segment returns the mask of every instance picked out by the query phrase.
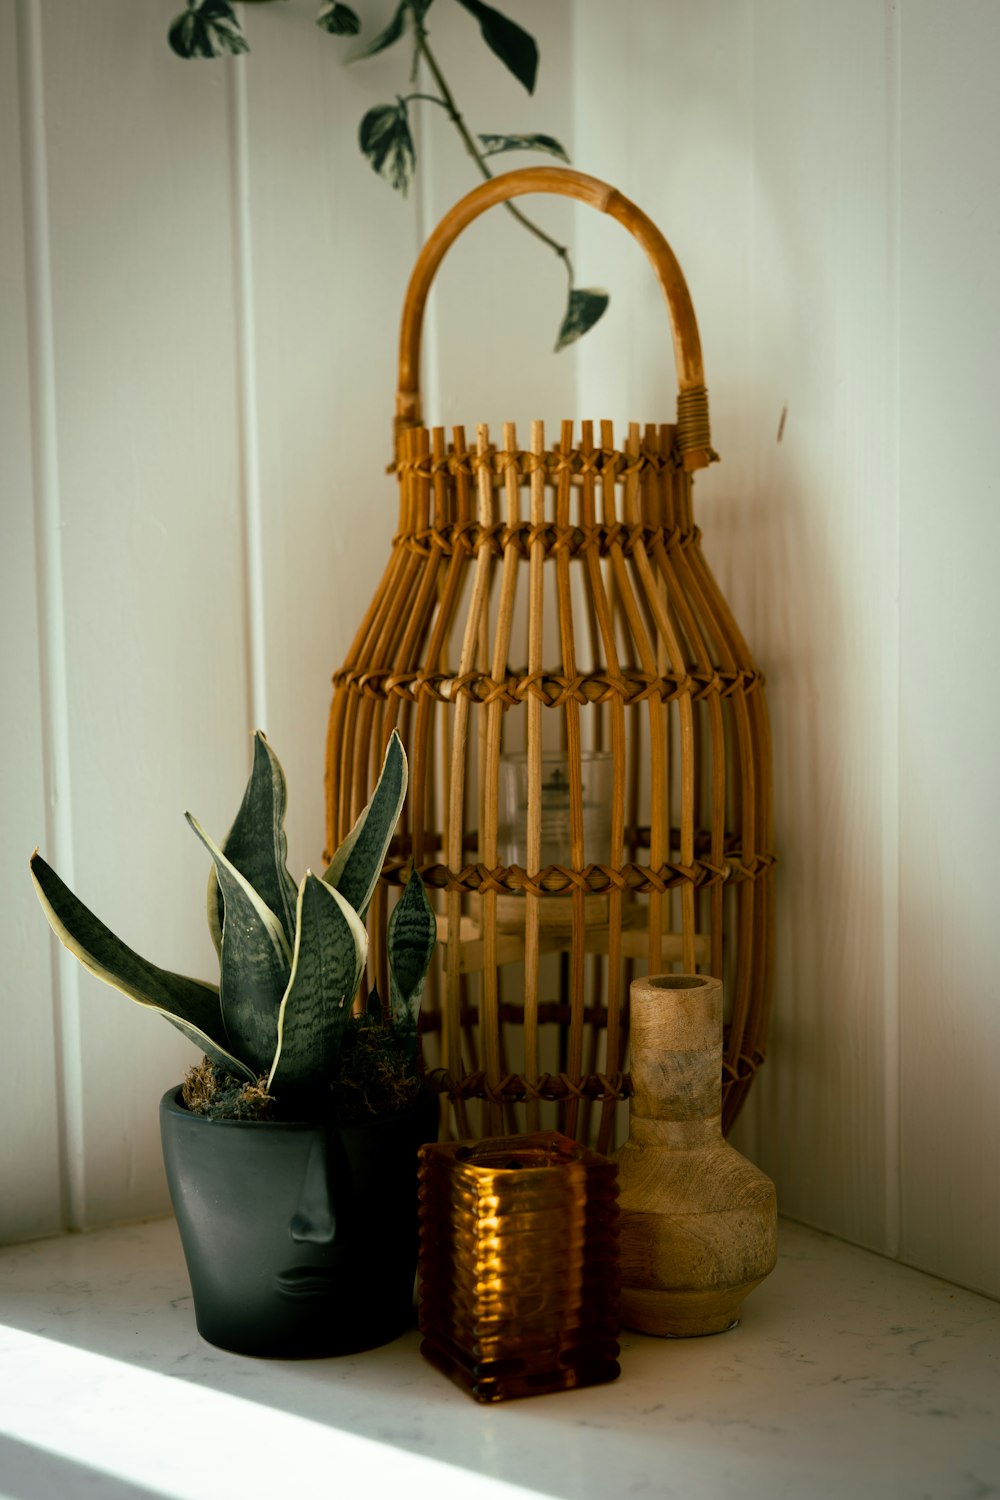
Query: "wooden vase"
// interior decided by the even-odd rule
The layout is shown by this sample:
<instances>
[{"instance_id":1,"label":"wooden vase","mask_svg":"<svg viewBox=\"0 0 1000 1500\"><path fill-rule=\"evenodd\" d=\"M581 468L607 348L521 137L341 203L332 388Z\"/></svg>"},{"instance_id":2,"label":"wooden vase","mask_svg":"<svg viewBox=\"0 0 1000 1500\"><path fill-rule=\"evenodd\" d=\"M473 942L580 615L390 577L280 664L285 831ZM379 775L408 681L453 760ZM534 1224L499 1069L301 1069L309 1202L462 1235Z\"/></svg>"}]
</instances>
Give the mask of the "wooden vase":
<instances>
[{"instance_id":1,"label":"wooden vase","mask_svg":"<svg viewBox=\"0 0 1000 1500\"><path fill-rule=\"evenodd\" d=\"M695 975L663 975L634 980L630 990L632 1091L628 1140L616 1154L619 1170L621 1222L621 1319L627 1328L659 1336L690 1336L719 1332L736 1325L744 1297L773 1269L776 1257L776 1197L773 1182L724 1140L721 1125L722 984L717 979Z\"/></svg>"}]
</instances>

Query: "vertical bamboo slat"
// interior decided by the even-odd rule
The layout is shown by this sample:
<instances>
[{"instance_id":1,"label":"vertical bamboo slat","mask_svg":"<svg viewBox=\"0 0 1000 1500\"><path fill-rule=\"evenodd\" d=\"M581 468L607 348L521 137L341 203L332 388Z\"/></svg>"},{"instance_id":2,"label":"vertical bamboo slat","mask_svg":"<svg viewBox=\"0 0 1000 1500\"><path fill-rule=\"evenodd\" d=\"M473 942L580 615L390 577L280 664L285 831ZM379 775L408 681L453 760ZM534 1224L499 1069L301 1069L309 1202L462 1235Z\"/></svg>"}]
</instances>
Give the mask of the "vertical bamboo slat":
<instances>
[{"instance_id":1,"label":"vertical bamboo slat","mask_svg":"<svg viewBox=\"0 0 1000 1500\"><path fill-rule=\"evenodd\" d=\"M341 842L367 798L385 739L398 727L410 760L410 797L372 906L373 950L382 945L391 895L413 856L438 911L440 956L423 1017L425 1056L461 1135L552 1126L611 1147L616 1103L627 1096L627 985L633 974L679 967L723 979L729 1007L723 1081L724 1125L731 1124L764 1054L773 946L773 815L769 732L762 679L704 558L691 504L692 472L713 460L697 327L682 273L666 241L647 217L608 186L564 169L538 168L494 178L459 203L431 236L417 262L403 310L397 415L400 522L388 565L335 684L327 742L329 847ZM480 212L519 193L540 191L574 196L619 220L646 250L670 308L679 390L677 424L628 428L622 448L606 421L595 449L593 423L562 422L558 443L547 449L543 424L534 421L525 451L508 423L499 448L482 425L471 453L463 429L423 428L417 375L422 315L431 280L451 242ZM600 759L595 752L610 752L609 802L599 804ZM513 788L526 786L526 804L518 808ZM555 754L564 771L549 784ZM372 952L377 978L385 959Z\"/></svg>"},{"instance_id":2,"label":"vertical bamboo slat","mask_svg":"<svg viewBox=\"0 0 1000 1500\"><path fill-rule=\"evenodd\" d=\"M540 421L534 421L531 430L530 494L531 498L531 535L529 569L528 686L526 856L528 871L535 879L540 870L542 760L542 718L541 681L543 665L544 596L543 592L545 551L542 533L545 522L544 426ZM524 1039L525 1075L536 1081L540 1073L538 1036L540 899L532 886L526 889ZM537 1096L528 1100L528 1129L537 1130L540 1121Z\"/></svg>"},{"instance_id":3,"label":"vertical bamboo slat","mask_svg":"<svg viewBox=\"0 0 1000 1500\"><path fill-rule=\"evenodd\" d=\"M609 895L607 1022L605 1074L617 1070L620 1055L623 981L622 968L622 890L614 885ZM611 698L611 743L613 774L609 860L613 867L621 869L624 859L625 779L626 763L625 710L621 695ZM600 635L603 658L610 677L620 677L621 672L614 632L613 605L607 594L596 549L590 548L587 554L588 573ZM616 524L614 471L606 469L602 477L602 517L606 528ZM614 1098L608 1095L603 1101L597 1137L597 1149L603 1153L609 1149L614 1118ZM588 528L596 525L592 471L588 470L583 495L583 525ZM609 422L602 425L602 442L605 452L613 452L613 430ZM589 459L593 451L590 423L584 425L584 459Z\"/></svg>"},{"instance_id":4,"label":"vertical bamboo slat","mask_svg":"<svg viewBox=\"0 0 1000 1500\"><path fill-rule=\"evenodd\" d=\"M583 787L579 769L582 764L580 705L573 696L567 695L565 707L565 732L568 764L570 768L570 857L574 872L584 867ZM576 650L568 549L562 545L556 556L556 580L562 654L563 676L571 681L577 677ZM559 454L562 459L558 472L555 514L557 531L567 534L570 529L570 501L573 449L573 423L565 420L562 424ZM585 952L585 891L575 883L572 888L572 929L570 993L582 995ZM574 1006L571 1013L567 1070L571 1078L579 1078L581 1071L583 1031L583 1006ZM578 1098L572 1091L567 1100L563 1129L571 1136L575 1135L578 1110Z\"/></svg>"}]
</instances>

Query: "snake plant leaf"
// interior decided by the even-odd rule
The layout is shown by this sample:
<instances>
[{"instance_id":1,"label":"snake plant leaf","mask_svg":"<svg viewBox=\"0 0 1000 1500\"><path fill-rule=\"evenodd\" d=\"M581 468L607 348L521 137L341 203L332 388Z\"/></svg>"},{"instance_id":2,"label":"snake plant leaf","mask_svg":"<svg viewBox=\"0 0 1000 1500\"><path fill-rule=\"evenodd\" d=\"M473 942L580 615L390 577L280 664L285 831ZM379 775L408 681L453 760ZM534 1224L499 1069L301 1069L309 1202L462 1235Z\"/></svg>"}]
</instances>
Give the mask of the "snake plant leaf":
<instances>
[{"instance_id":1,"label":"snake plant leaf","mask_svg":"<svg viewBox=\"0 0 1000 1500\"><path fill-rule=\"evenodd\" d=\"M380 1025L384 1022L382 1001L376 983L372 982L369 991L366 1004L366 1014L369 1020Z\"/></svg>"},{"instance_id":2,"label":"snake plant leaf","mask_svg":"<svg viewBox=\"0 0 1000 1500\"><path fill-rule=\"evenodd\" d=\"M230 1050L217 987L156 967L127 946L80 901L36 850L30 861L31 875L44 913L58 939L88 971L144 1007L160 1013L228 1073L254 1081L257 1074Z\"/></svg>"},{"instance_id":3,"label":"snake plant leaf","mask_svg":"<svg viewBox=\"0 0 1000 1500\"><path fill-rule=\"evenodd\" d=\"M482 148L481 154L485 157L517 150L526 150L542 152L555 156L566 162L570 162L570 157L560 142L553 137L543 134L479 134L478 138Z\"/></svg>"},{"instance_id":4,"label":"snake plant leaf","mask_svg":"<svg viewBox=\"0 0 1000 1500\"><path fill-rule=\"evenodd\" d=\"M559 331L555 352L559 352L577 340L598 322L609 304L609 294L600 288L574 289L570 291L567 309Z\"/></svg>"},{"instance_id":5,"label":"snake plant leaf","mask_svg":"<svg viewBox=\"0 0 1000 1500\"><path fill-rule=\"evenodd\" d=\"M220 959L220 995L226 1031L237 1052L260 1074L266 1072L271 1064L276 1046L278 1009L289 978L292 955L281 922L190 813L186 814L187 821L212 856L225 906Z\"/></svg>"},{"instance_id":6,"label":"snake plant leaf","mask_svg":"<svg viewBox=\"0 0 1000 1500\"><path fill-rule=\"evenodd\" d=\"M209 872L207 891L207 917L210 934L217 956L221 957L222 936L224 915L224 904L214 863Z\"/></svg>"},{"instance_id":7,"label":"snake plant leaf","mask_svg":"<svg viewBox=\"0 0 1000 1500\"><path fill-rule=\"evenodd\" d=\"M390 977L390 1001L393 1026L415 1054L417 1042L417 1019L426 976L437 938L436 916L415 866L411 861L410 875L401 897L392 911L387 927L387 941Z\"/></svg>"},{"instance_id":8,"label":"snake plant leaf","mask_svg":"<svg viewBox=\"0 0 1000 1500\"><path fill-rule=\"evenodd\" d=\"M529 94L533 93L537 74L539 56L537 44L529 33L495 9L479 0L459 0L460 4L479 21L481 34L487 45L526 89Z\"/></svg>"},{"instance_id":9,"label":"snake plant leaf","mask_svg":"<svg viewBox=\"0 0 1000 1500\"><path fill-rule=\"evenodd\" d=\"M409 126L407 107L401 98L395 104L375 106L363 116L359 129L359 143L361 151L369 160L373 169L394 189L405 195L412 181L416 164L415 148Z\"/></svg>"},{"instance_id":10,"label":"snake plant leaf","mask_svg":"<svg viewBox=\"0 0 1000 1500\"><path fill-rule=\"evenodd\" d=\"M333 35L356 35L360 30L360 19L354 11L346 5L338 3L326 3L321 6L314 23L321 29Z\"/></svg>"},{"instance_id":11,"label":"snake plant leaf","mask_svg":"<svg viewBox=\"0 0 1000 1500\"><path fill-rule=\"evenodd\" d=\"M397 731L393 731L388 744L379 780L372 798L337 851L322 878L343 896L364 921L405 796L408 773L406 755Z\"/></svg>"},{"instance_id":12,"label":"snake plant leaf","mask_svg":"<svg viewBox=\"0 0 1000 1500\"><path fill-rule=\"evenodd\" d=\"M227 837L221 847L226 858L247 881L268 908L280 918L289 949L294 941L297 886L287 868L287 842L284 825L287 797L286 782L281 765L261 731L254 734L252 770L239 811ZM209 925L217 952L221 953L223 900L214 866L209 877L208 906Z\"/></svg>"},{"instance_id":13,"label":"snake plant leaf","mask_svg":"<svg viewBox=\"0 0 1000 1500\"><path fill-rule=\"evenodd\" d=\"M335 890L308 871L299 887L295 946L290 978L278 1012L277 1042L267 1086L284 1097L293 1092L315 1093L330 1080L339 1057L344 1025L348 1020L367 957L368 935L354 908Z\"/></svg>"},{"instance_id":14,"label":"snake plant leaf","mask_svg":"<svg viewBox=\"0 0 1000 1500\"><path fill-rule=\"evenodd\" d=\"M182 58L214 58L227 54L239 54L248 52L249 48L234 10L228 0L188 0L188 8L171 25L168 34L169 43L173 51Z\"/></svg>"}]
</instances>

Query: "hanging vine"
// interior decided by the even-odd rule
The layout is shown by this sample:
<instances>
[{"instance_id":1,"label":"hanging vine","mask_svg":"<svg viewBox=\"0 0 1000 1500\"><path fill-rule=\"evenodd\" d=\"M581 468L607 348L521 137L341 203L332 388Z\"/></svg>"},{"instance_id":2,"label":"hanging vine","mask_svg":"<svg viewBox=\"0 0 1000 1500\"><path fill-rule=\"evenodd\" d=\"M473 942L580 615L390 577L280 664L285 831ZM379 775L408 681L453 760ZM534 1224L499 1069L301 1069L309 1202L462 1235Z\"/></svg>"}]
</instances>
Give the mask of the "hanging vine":
<instances>
[{"instance_id":1,"label":"hanging vine","mask_svg":"<svg viewBox=\"0 0 1000 1500\"><path fill-rule=\"evenodd\" d=\"M385 28L347 61L356 62L376 55L403 41L411 47L409 82L412 87L425 74L430 80L429 88L398 94L393 102L376 104L364 114L359 127L359 147L375 171L395 190L405 196L413 180L417 164L409 107L420 100L434 104L442 110L483 178L494 176L489 159L513 151L541 152L568 162L570 157L558 140L547 134L484 134L471 131L431 46L427 17L434 0L402 0ZM182 58L213 58L250 51L241 21L229 0L187 0L187 9L173 21L169 31L170 47ZM481 0L452 0L477 20L482 41L531 95L535 89L540 54L535 39L518 24ZM560 259L568 277L568 300L555 345L557 351L568 346L594 326L609 305L609 295L600 288L576 288L569 251L517 205L504 206L520 225ZM351 7L341 3L323 3L314 19L318 28L332 36L355 36L361 32L361 19ZM277 0L244 0L248 3L281 3Z\"/></svg>"}]
</instances>

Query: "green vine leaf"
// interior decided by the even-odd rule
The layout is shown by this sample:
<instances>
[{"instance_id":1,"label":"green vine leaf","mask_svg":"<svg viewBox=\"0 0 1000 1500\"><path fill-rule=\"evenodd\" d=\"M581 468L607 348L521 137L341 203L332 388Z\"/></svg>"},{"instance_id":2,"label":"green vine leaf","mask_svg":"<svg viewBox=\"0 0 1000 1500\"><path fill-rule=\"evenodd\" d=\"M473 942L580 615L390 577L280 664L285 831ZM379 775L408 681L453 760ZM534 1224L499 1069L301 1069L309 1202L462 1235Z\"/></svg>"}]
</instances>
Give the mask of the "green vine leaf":
<instances>
[{"instance_id":1,"label":"green vine leaf","mask_svg":"<svg viewBox=\"0 0 1000 1500\"><path fill-rule=\"evenodd\" d=\"M402 0L386 27L364 48L349 60L356 61L373 56L385 50L399 40L404 34L407 11L407 0Z\"/></svg>"},{"instance_id":2,"label":"green vine leaf","mask_svg":"<svg viewBox=\"0 0 1000 1500\"><path fill-rule=\"evenodd\" d=\"M249 48L239 22L228 0L188 0L188 9L174 20L168 32L168 40L173 51L182 58L214 58L225 55L236 55L248 52Z\"/></svg>"},{"instance_id":3,"label":"green vine leaf","mask_svg":"<svg viewBox=\"0 0 1000 1500\"><path fill-rule=\"evenodd\" d=\"M321 29L332 35L356 35L360 30L360 19L349 6L332 2L324 4L317 14L315 24Z\"/></svg>"},{"instance_id":4,"label":"green vine leaf","mask_svg":"<svg viewBox=\"0 0 1000 1500\"><path fill-rule=\"evenodd\" d=\"M528 150L543 152L555 156L568 163L570 158L564 147L553 137L542 134L479 134L478 138L482 147L482 155L486 157L511 151Z\"/></svg>"},{"instance_id":5,"label":"green vine leaf","mask_svg":"<svg viewBox=\"0 0 1000 1500\"><path fill-rule=\"evenodd\" d=\"M369 160L374 170L396 190L405 194L412 181L416 163L416 158L405 101L398 99L396 104L377 106L367 112L361 122L359 133L360 150Z\"/></svg>"},{"instance_id":6,"label":"green vine leaf","mask_svg":"<svg viewBox=\"0 0 1000 1500\"><path fill-rule=\"evenodd\" d=\"M609 305L609 294L598 288L574 289L570 291L567 309L559 331L555 352L559 352L577 340L597 323Z\"/></svg>"},{"instance_id":7,"label":"green vine leaf","mask_svg":"<svg viewBox=\"0 0 1000 1500\"><path fill-rule=\"evenodd\" d=\"M487 45L521 83L530 95L534 91L539 58L538 47L533 37L517 24L480 0L457 0L479 23L482 36Z\"/></svg>"}]
</instances>

